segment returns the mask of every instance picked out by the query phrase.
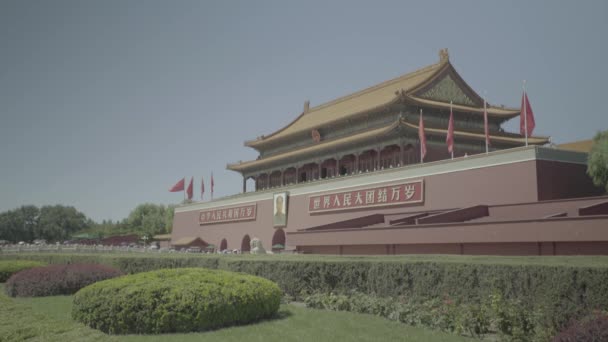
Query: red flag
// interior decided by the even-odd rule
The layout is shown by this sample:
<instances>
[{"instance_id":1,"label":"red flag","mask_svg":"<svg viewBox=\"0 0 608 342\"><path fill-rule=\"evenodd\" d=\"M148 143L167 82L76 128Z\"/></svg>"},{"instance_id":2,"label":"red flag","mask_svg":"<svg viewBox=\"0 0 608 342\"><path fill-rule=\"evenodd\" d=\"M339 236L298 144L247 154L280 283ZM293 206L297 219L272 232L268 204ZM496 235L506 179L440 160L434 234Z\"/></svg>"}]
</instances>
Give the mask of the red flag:
<instances>
[{"instance_id":1,"label":"red flag","mask_svg":"<svg viewBox=\"0 0 608 342\"><path fill-rule=\"evenodd\" d=\"M452 156L453 158L454 146L454 125L452 108L450 105L450 115L448 127L448 131L446 139L446 143L448 147L448 151Z\"/></svg>"},{"instance_id":2,"label":"red flag","mask_svg":"<svg viewBox=\"0 0 608 342\"><path fill-rule=\"evenodd\" d=\"M520 134L527 137L531 136L533 131L535 127L535 122L533 112L526 92L524 90L522 97L520 119ZM527 127L527 132L525 131Z\"/></svg>"},{"instance_id":3,"label":"red flag","mask_svg":"<svg viewBox=\"0 0 608 342\"><path fill-rule=\"evenodd\" d=\"M419 132L420 147L421 157L421 162L423 161L427 151L426 146L426 140L424 132L424 126L422 114L422 108L420 111Z\"/></svg>"},{"instance_id":4,"label":"red flag","mask_svg":"<svg viewBox=\"0 0 608 342\"><path fill-rule=\"evenodd\" d=\"M203 195L205 190L204 183L204 177L202 177L201 180L201 200L203 199Z\"/></svg>"},{"instance_id":5,"label":"red flag","mask_svg":"<svg viewBox=\"0 0 608 342\"><path fill-rule=\"evenodd\" d=\"M211 188L211 193L213 196L214 188L214 182L213 175L211 172L211 182L210 180Z\"/></svg>"},{"instance_id":6,"label":"red flag","mask_svg":"<svg viewBox=\"0 0 608 342\"><path fill-rule=\"evenodd\" d=\"M185 182L185 178L182 178L181 180L176 183L173 187L169 189L169 192L176 192L183 191L184 189Z\"/></svg>"},{"instance_id":7,"label":"red flag","mask_svg":"<svg viewBox=\"0 0 608 342\"><path fill-rule=\"evenodd\" d=\"M187 189L186 192L188 196L188 199L191 200L193 196L193 177L192 177Z\"/></svg>"},{"instance_id":8,"label":"red flag","mask_svg":"<svg viewBox=\"0 0 608 342\"><path fill-rule=\"evenodd\" d=\"M484 127L485 135L486 149L486 153L488 153L488 148L491 144L490 145L489 129L488 120L487 105L485 99L484 100Z\"/></svg>"}]
</instances>

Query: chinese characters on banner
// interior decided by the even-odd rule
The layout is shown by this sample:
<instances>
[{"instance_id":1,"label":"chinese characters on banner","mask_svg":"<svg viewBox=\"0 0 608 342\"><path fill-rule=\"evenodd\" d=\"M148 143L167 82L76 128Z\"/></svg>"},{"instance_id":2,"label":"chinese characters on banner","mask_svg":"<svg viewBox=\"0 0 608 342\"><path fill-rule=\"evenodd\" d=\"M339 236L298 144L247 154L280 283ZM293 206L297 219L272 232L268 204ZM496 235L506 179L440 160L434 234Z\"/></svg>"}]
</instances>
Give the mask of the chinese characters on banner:
<instances>
[{"instance_id":1,"label":"chinese characters on banner","mask_svg":"<svg viewBox=\"0 0 608 342\"><path fill-rule=\"evenodd\" d=\"M388 185L374 188L319 195L309 197L309 212L314 213L328 211L381 206L388 206L413 203L419 203L423 201L423 180L418 181Z\"/></svg>"},{"instance_id":2,"label":"chinese characters on banner","mask_svg":"<svg viewBox=\"0 0 608 342\"><path fill-rule=\"evenodd\" d=\"M257 204L252 204L243 206L227 208L219 208L207 210L204 210L199 213L199 224L201 225L217 223L231 222L235 221L254 220L256 219L257 209Z\"/></svg>"}]
</instances>

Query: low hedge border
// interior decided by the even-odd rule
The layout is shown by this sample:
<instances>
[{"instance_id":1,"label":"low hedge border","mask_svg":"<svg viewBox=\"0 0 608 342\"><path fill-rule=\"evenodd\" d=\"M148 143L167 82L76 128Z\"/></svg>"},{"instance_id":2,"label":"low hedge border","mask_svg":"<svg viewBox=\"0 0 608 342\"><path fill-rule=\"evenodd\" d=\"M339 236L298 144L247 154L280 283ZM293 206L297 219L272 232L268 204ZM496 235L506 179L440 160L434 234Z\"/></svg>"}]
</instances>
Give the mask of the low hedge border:
<instances>
[{"instance_id":1,"label":"low hedge border","mask_svg":"<svg viewBox=\"0 0 608 342\"><path fill-rule=\"evenodd\" d=\"M245 324L273 316L279 309L282 293L277 284L265 279L249 275L231 272L198 268L176 269L151 271L99 282L84 288L75 294L73 301L72 317L84 324L110 334L149 334L203 331L236 324Z\"/></svg>"},{"instance_id":2,"label":"low hedge border","mask_svg":"<svg viewBox=\"0 0 608 342\"><path fill-rule=\"evenodd\" d=\"M35 267L43 266L48 264L40 261L22 260L0 260L0 283L4 283L14 274L20 271Z\"/></svg>"},{"instance_id":3,"label":"low hedge border","mask_svg":"<svg viewBox=\"0 0 608 342\"><path fill-rule=\"evenodd\" d=\"M10 256L53 263L68 263L85 258L89 261L115 266L128 274L163 268L186 267L203 267L242 272L263 277L276 282L286 294L301 300L311 293L344 293L353 290L366 294L382 297L404 297L420 302L446 295L462 303L479 303L484 298L497 293L508 300L519 300L527 309L544 315L547 325L559 331L570 319L582 317L595 309L605 310L608 306L608 257L540 257L430 256L354 257L316 256L210 256L188 255L78 254L14 254ZM0 255L1 259L9 255Z\"/></svg>"},{"instance_id":4,"label":"low hedge border","mask_svg":"<svg viewBox=\"0 0 608 342\"><path fill-rule=\"evenodd\" d=\"M109 266L97 264L56 264L23 270L12 275L5 284L5 290L8 295L14 297L33 297L63 295L68 295L73 294L82 288L95 282L120 276L122 272Z\"/></svg>"}]
</instances>

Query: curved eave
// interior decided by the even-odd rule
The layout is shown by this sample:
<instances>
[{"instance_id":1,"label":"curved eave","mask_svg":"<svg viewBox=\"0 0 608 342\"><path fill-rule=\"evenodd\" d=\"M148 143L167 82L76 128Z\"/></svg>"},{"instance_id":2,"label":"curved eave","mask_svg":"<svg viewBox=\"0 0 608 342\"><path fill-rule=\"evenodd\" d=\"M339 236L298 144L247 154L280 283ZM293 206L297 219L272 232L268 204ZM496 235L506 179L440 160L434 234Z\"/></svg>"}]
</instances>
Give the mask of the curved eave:
<instances>
[{"instance_id":1,"label":"curved eave","mask_svg":"<svg viewBox=\"0 0 608 342\"><path fill-rule=\"evenodd\" d=\"M300 118L306 114L308 114L306 112L302 112L301 114L297 116L297 117L284 127L267 136L263 136L260 138L253 140L249 140L244 142L244 145L248 147L256 148L268 141L268 139L285 130L297 122Z\"/></svg>"},{"instance_id":2,"label":"curved eave","mask_svg":"<svg viewBox=\"0 0 608 342\"><path fill-rule=\"evenodd\" d=\"M261 167L286 158L292 158L309 154L318 153L328 149L351 144L378 136L388 135L393 130L401 127L410 130L413 134L417 134L419 126L401 119L388 125L368 131L350 136L326 141L320 143L295 150L271 156L266 158L227 165L227 169L238 172L246 172L248 169ZM490 135L490 140L494 142L498 142L514 146L520 146L525 144L525 139L517 137L510 137L495 135ZM485 134L461 131L454 131L455 139L464 138L485 141ZM528 137L528 143L534 145L543 145L549 142L549 137ZM447 135L447 129L429 128L425 128L425 133L430 134L443 136Z\"/></svg>"},{"instance_id":3,"label":"curved eave","mask_svg":"<svg viewBox=\"0 0 608 342\"><path fill-rule=\"evenodd\" d=\"M311 154L331 148L337 147L354 143L360 141L387 134L394 129L400 126L405 122L401 121L396 121L386 126L385 126L361 133L345 137L324 141L321 142L314 145L304 147L297 150L287 152L271 156L266 158L227 165L227 169L238 172L243 172L252 167L259 167L286 158L295 157L307 154Z\"/></svg>"},{"instance_id":4,"label":"curved eave","mask_svg":"<svg viewBox=\"0 0 608 342\"><path fill-rule=\"evenodd\" d=\"M335 105L338 105L361 96L365 96L378 90L385 89L401 82L406 82L428 73L422 80L416 81L414 84L408 85L406 90L414 88L418 88L421 83L425 83L443 71L449 64L448 60L430 65L373 86L312 108L307 112L302 113L286 126L270 134L254 140L245 141L245 146L251 147L256 149L268 143L273 142L285 131L293 126L305 116L319 114L318 112L322 110L326 110ZM385 101L372 103L367 106L361 106L361 109L350 112L344 112L339 115L333 120L324 121L321 125L325 125L367 112L391 103L392 101ZM310 130L319 126L303 125L305 126L284 136L287 137ZM394 88L394 92L400 88Z\"/></svg>"},{"instance_id":5,"label":"curved eave","mask_svg":"<svg viewBox=\"0 0 608 342\"><path fill-rule=\"evenodd\" d=\"M508 137L496 135L490 135L490 141L499 142L508 144L516 146L520 146L526 143L524 137ZM470 132L458 131L454 130L454 135L456 140L459 137L463 137L477 139L475 140L485 141L485 135L483 134ZM535 145L543 145L549 143L549 137L537 136L528 137L528 144ZM429 128L425 128L425 133L429 133L435 135L447 136L447 129ZM408 122L403 123L410 128L417 131L419 126Z\"/></svg>"},{"instance_id":6,"label":"curved eave","mask_svg":"<svg viewBox=\"0 0 608 342\"><path fill-rule=\"evenodd\" d=\"M491 106L487 107L488 116L503 119L510 119L516 117L520 115L520 110L511 108L503 108ZM406 95L408 101L414 104L421 106L425 106L442 109L449 109L451 104L438 101L420 98L412 95ZM461 112L470 112L474 113L483 114L484 110L483 108L473 107L463 105L453 104L452 106L453 110Z\"/></svg>"}]
</instances>

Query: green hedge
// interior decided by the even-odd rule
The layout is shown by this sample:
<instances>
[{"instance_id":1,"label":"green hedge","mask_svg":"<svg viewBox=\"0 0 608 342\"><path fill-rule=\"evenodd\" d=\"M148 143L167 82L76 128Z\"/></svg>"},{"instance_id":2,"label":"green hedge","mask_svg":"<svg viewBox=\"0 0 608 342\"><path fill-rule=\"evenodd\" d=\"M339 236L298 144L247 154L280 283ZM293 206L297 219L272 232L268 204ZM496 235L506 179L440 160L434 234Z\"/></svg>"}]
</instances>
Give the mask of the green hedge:
<instances>
[{"instance_id":1,"label":"green hedge","mask_svg":"<svg viewBox=\"0 0 608 342\"><path fill-rule=\"evenodd\" d=\"M56 264L40 267L36 267L21 271L16 273L7 280L5 284L5 290L8 295L14 297L35 297L65 295L73 294L82 288L95 282L116 277L121 276L122 272L109 266L97 264Z\"/></svg>"},{"instance_id":2,"label":"green hedge","mask_svg":"<svg viewBox=\"0 0 608 342\"><path fill-rule=\"evenodd\" d=\"M134 254L33 254L13 254L9 256L58 263L76 262L84 259L88 262L97 262L110 265L130 273L162 268L187 267L207 267L247 273L275 281L285 293L299 299L310 293L345 293L352 290L381 297L396 297L403 296L419 302L448 295L455 300L466 303L478 303L484 298L497 293L508 300L518 300L530 309L543 314L549 326L562 327L571 318L581 317L592 310L608 308L608 257L500 257L478 256L411 256L365 257L293 256L282 255L264 256L214 256L155 254L138 255Z\"/></svg>"},{"instance_id":3,"label":"green hedge","mask_svg":"<svg viewBox=\"0 0 608 342\"><path fill-rule=\"evenodd\" d=\"M231 272L198 268L181 268L183 269L161 270L141 273L103 281L85 287L75 294L72 309L72 317L76 320L107 333L116 334L134 333L138 334L203 331L235 324L244 324L270 317L276 313L279 308L282 292L275 283L259 277Z\"/></svg>"},{"instance_id":4,"label":"green hedge","mask_svg":"<svg viewBox=\"0 0 608 342\"><path fill-rule=\"evenodd\" d=\"M39 261L17 260L0 260L0 283L6 282L12 275L20 271L36 267L48 265L44 262Z\"/></svg>"}]
</instances>

